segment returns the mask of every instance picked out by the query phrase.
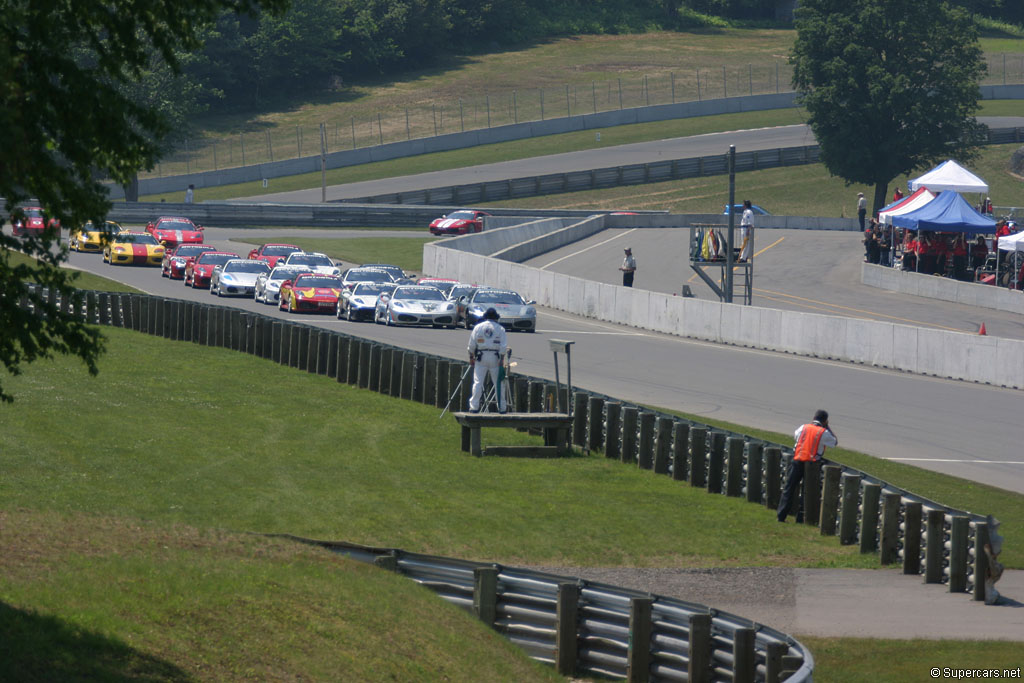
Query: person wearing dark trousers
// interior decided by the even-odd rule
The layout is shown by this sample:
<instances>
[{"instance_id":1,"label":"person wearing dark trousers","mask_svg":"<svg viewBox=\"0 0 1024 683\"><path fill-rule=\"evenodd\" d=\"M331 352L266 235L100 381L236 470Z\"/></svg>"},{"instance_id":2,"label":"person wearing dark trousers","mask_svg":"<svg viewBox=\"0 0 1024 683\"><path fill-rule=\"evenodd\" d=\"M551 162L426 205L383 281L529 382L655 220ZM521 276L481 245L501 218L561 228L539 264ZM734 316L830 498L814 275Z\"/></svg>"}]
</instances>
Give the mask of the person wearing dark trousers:
<instances>
[{"instance_id":1,"label":"person wearing dark trousers","mask_svg":"<svg viewBox=\"0 0 1024 683\"><path fill-rule=\"evenodd\" d=\"M865 224L867 209L867 202L863 192L858 192L857 208L857 212L859 224L861 232L864 232L866 228Z\"/></svg>"},{"instance_id":2,"label":"person wearing dark trousers","mask_svg":"<svg viewBox=\"0 0 1024 683\"><path fill-rule=\"evenodd\" d=\"M837 446L838 440L829 426L829 417L827 411L819 409L815 414L812 422L800 426L795 432L794 456L788 467L784 491L777 510L777 520L784 523L793 503L799 496L799 488L804 476L806 463L820 461L827 446ZM802 503L796 514L796 520L799 524L803 519Z\"/></svg>"},{"instance_id":3,"label":"person wearing dark trousers","mask_svg":"<svg viewBox=\"0 0 1024 683\"><path fill-rule=\"evenodd\" d=\"M624 250L625 256L622 265L619 269L623 274L623 278L622 285L625 287L632 287L635 273L637 267L635 258L633 256L630 248L625 248Z\"/></svg>"}]
</instances>

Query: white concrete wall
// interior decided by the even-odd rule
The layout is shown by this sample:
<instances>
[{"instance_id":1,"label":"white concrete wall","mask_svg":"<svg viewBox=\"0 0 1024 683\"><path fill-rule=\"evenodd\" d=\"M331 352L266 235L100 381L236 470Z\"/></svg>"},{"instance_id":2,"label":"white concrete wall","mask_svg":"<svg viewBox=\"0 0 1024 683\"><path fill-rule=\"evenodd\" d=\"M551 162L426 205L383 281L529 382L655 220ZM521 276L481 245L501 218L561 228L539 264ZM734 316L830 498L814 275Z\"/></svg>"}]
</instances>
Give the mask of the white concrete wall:
<instances>
[{"instance_id":1,"label":"white concrete wall","mask_svg":"<svg viewBox=\"0 0 1024 683\"><path fill-rule=\"evenodd\" d=\"M424 246L424 273L517 290L526 298L536 300L539 305L583 316L686 337L859 363L911 372L1024 389L1024 341L1014 340L864 320L720 303L598 283L467 252L448 249L440 242Z\"/></svg>"},{"instance_id":2,"label":"white concrete wall","mask_svg":"<svg viewBox=\"0 0 1024 683\"><path fill-rule=\"evenodd\" d=\"M866 285L894 292L936 299L1014 313L1024 314L1024 292L970 282L958 281L948 278L903 271L894 268L864 263L862 267L861 282Z\"/></svg>"}]
</instances>

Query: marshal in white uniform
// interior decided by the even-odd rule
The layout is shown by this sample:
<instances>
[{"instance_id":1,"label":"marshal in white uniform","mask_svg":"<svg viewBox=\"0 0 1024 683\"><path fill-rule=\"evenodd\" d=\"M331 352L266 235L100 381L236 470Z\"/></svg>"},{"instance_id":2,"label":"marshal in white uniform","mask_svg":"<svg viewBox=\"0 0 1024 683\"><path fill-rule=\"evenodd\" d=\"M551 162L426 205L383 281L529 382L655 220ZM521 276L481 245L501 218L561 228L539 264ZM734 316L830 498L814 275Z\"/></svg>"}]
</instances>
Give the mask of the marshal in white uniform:
<instances>
[{"instance_id":1,"label":"marshal in white uniform","mask_svg":"<svg viewBox=\"0 0 1024 683\"><path fill-rule=\"evenodd\" d=\"M484 315L485 319L474 327L471 333L468 348L474 379L469 408L471 412L479 412L484 389L485 378L489 373L493 386L498 387L499 368L507 350L507 338L505 329L497 322L499 314L491 307ZM498 411L504 413L506 410L504 390L498 390Z\"/></svg>"}]
</instances>

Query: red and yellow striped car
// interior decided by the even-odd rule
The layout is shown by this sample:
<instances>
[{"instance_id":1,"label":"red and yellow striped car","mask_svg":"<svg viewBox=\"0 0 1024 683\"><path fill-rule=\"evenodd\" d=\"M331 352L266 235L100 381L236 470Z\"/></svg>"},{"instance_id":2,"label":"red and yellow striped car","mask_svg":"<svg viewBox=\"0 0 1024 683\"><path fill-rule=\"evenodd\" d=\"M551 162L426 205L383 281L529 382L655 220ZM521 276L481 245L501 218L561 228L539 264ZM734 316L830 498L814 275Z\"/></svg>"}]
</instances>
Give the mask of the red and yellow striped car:
<instances>
[{"instance_id":1,"label":"red and yellow striped car","mask_svg":"<svg viewBox=\"0 0 1024 683\"><path fill-rule=\"evenodd\" d=\"M308 312L334 313L343 287L341 276L312 273L303 273L290 280L285 281L280 287L280 310L286 310L291 313Z\"/></svg>"},{"instance_id":2,"label":"red and yellow striped car","mask_svg":"<svg viewBox=\"0 0 1024 683\"><path fill-rule=\"evenodd\" d=\"M103 256L103 261L111 264L132 265L145 265L160 266L166 249L149 233L141 232L124 231L112 237L110 242L104 247Z\"/></svg>"}]
</instances>

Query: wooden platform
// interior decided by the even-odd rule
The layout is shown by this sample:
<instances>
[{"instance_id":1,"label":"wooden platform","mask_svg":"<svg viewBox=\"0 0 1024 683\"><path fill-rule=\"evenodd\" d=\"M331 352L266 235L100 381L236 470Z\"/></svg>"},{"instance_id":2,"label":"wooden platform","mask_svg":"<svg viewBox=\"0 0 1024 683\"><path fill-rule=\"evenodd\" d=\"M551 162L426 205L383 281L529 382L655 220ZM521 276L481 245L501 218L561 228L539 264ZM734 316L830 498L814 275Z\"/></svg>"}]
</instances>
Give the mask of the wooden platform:
<instances>
[{"instance_id":1,"label":"wooden platform","mask_svg":"<svg viewBox=\"0 0 1024 683\"><path fill-rule=\"evenodd\" d=\"M500 447L487 450L496 455L527 457L549 457L567 451L569 447L569 434L572 424L572 417L563 413L479 413L457 412L452 414L462 428L462 450L479 457L484 454L481 443L481 428L501 428L540 429L544 433L545 445L555 449L532 447Z\"/></svg>"}]
</instances>

